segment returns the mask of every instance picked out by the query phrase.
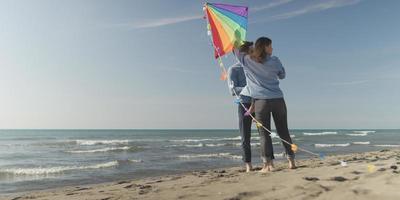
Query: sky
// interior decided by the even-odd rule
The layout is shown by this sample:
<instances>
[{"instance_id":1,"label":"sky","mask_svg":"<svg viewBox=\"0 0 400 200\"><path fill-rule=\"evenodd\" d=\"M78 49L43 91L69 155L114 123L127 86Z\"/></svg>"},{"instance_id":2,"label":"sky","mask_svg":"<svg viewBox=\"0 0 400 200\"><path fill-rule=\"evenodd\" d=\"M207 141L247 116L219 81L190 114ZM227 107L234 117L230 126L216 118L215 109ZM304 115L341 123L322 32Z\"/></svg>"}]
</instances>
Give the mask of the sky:
<instances>
[{"instance_id":1,"label":"sky","mask_svg":"<svg viewBox=\"0 0 400 200\"><path fill-rule=\"evenodd\" d=\"M58 0L0 0L0 129L203 129L225 129L237 128L237 108L225 82L219 80L220 71L208 39L202 8L204 1L152 0ZM280 82L288 109L289 129L344 129L348 128L361 129L400 128L400 91L400 39L399 13L400 1L394 0L377 1L373 0L278 0L222 1L217 2L249 6L249 20L247 40L253 41L262 36L267 36L273 40L274 55L280 57L288 76ZM226 65L232 64L232 57L224 58Z\"/></svg>"}]
</instances>

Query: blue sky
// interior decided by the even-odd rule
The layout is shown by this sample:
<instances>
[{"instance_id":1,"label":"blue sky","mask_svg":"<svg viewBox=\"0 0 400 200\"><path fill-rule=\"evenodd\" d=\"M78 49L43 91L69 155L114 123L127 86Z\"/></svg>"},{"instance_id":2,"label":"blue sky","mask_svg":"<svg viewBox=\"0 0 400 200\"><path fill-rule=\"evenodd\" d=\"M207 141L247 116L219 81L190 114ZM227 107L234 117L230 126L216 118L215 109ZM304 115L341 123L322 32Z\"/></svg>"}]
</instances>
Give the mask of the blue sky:
<instances>
[{"instance_id":1,"label":"blue sky","mask_svg":"<svg viewBox=\"0 0 400 200\"><path fill-rule=\"evenodd\" d=\"M145 0L128 1L80 0L56 1L46 0L28 1L0 0L0 128L228 128L237 128L236 108L228 92L226 83L219 80L219 70L209 43L202 11L203 1ZM400 84L400 27L398 22L400 1L394 0L377 1L371 0L327 0L323 1L301 0L261 0L257 1L218 1L249 6L248 40L255 40L262 35L273 39L274 54L280 58L287 70L287 78L280 83L288 108L289 128L399 128L400 116L400 93L398 88ZM225 60L227 65L232 59L228 56Z\"/></svg>"}]
</instances>

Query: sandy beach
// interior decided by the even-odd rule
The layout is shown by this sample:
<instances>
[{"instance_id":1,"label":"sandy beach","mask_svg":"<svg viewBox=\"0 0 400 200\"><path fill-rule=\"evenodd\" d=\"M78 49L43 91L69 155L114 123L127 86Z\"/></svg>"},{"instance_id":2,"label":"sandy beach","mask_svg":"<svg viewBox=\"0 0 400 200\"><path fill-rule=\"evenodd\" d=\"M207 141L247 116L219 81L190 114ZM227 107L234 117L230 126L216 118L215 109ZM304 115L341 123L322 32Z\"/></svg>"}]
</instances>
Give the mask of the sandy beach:
<instances>
[{"instance_id":1,"label":"sandy beach","mask_svg":"<svg viewBox=\"0 0 400 200\"><path fill-rule=\"evenodd\" d=\"M20 200L27 199L61 199L91 199L96 200L131 199L225 199L233 200L244 199L256 200L261 199L390 199L400 199L400 193L399 189L400 183L400 150L390 150L386 149L378 152L372 152L342 155L338 156L328 156L323 159L306 159L297 161L298 168L294 170L286 169L287 162L276 162L276 171L267 173L253 172L247 173L240 167L202 171L194 171L182 174L148 178L139 180L123 180L116 182L101 184L69 187L15 194L11 196L4 196L0 199Z\"/></svg>"}]
</instances>

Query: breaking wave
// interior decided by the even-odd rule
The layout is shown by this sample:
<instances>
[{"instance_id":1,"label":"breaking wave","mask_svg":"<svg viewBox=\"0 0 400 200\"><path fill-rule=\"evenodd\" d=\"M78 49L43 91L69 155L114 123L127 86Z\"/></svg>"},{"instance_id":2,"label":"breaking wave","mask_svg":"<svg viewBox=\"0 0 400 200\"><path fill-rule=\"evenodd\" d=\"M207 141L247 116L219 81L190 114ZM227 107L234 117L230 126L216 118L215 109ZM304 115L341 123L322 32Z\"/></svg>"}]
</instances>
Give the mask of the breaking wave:
<instances>
[{"instance_id":1,"label":"breaking wave","mask_svg":"<svg viewBox=\"0 0 400 200\"><path fill-rule=\"evenodd\" d=\"M379 147L400 147L400 145L396 144L382 144L380 145L374 145L372 146Z\"/></svg>"},{"instance_id":2,"label":"breaking wave","mask_svg":"<svg viewBox=\"0 0 400 200\"><path fill-rule=\"evenodd\" d=\"M309 136L326 135L335 135L338 133L336 132L324 132L310 133L306 132L302 134Z\"/></svg>"},{"instance_id":3,"label":"breaking wave","mask_svg":"<svg viewBox=\"0 0 400 200\"><path fill-rule=\"evenodd\" d=\"M174 140L168 140L171 142L196 142L213 141L228 141L241 140L241 137L239 136L235 137L229 138L213 138L197 139L190 139Z\"/></svg>"},{"instance_id":4,"label":"breaking wave","mask_svg":"<svg viewBox=\"0 0 400 200\"><path fill-rule=\"evenodd\" d=\"M24 168L18 168L0 169L0 174L21 175L40 175L57 174L62 173L67 171L80 170L98 169L107 168L118 166L118 161L112 161L110 162L102 163L93 165L81 166L68 166L48 167L44 167Z\"/></svg>"},{"instance_id":5,"label":"breaking wave","mask_svg":"<svg viewBox=\"0 0 400 200\"><path fill-rule=\"evenodd\" d=\"M369 145L370 143L370 141L365 141L367 142L352 142L352 144L359 145Z\"/></svg>"},{"instance_id":6,"label":"breaking wave","mask_svg":"<svg viewBox=\"0 0 400 200\"><path fill-rule=\"evenodd\" d=\"M236 159L240 159L243 157L236 155L235 155L228 153L217 153L213 154L196 154L180 155L177 157L184 159L189 159L206 158L223 158Z\"/></svg>"},{"instance_id":7,"label":"breaking wave","mask_svg":"<svg viewBox=\"0 0 400 200\"><path fill-rule=\"evenodd\" d=\"M354 133L350 134L346 134L346 135L351 136L367 136L367 133Z\"/></svg>"},{"instance_id":8,"label":"breaking wave","mask_svg":"<svg viewBox=\"0 0 400 200\"><path fill-rule=\"evenodd\" d=\"M79 145L112 145L123 144L127 144L131 141L127 140L76 140L72 142L74 142Z\"/></svg>"},{"instance_id":9,"label":"breaking wave","mask_svg":"<svg viewBox=\"0 0 400 200\"><path fill-rule=\"evenodd\" d=\"M374 133L377 131L353 131L353 133L357 133L364 134L365 133L366 134L370 133Z\"/></svg>"},{"instance_id":10,"label":"breaking wave","mask_svg":"<svg viewBox=\"0 0 400 200\"><path fill-rule=\"evenodd\" d=\"M315 144L315 147L318 148L333 147L345 147L350 146L350 143L346 143L342 144Z\"/></svg>"},{"instance_id":11,"label":"breaking wave","mask_svg":"<svg viewBox=\"0 0 400 200\"><path fill-rule=\"evenodd\" d=\"M101 153L113 151L118 151L129 150L133 147L125 146L123 147L111 147L99 149L87 150L80 150L68 151L65 152L69 153L98 153L102 152Z\"/></svg>"}]
</instances>

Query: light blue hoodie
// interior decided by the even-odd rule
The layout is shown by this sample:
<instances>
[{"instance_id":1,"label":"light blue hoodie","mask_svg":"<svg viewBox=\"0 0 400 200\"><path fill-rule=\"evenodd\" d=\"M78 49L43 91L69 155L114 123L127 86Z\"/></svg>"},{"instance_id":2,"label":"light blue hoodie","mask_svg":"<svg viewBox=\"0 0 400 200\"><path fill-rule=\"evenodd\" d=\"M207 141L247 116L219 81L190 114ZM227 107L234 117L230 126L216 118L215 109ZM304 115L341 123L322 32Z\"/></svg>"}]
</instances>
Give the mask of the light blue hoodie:
<instances>
[{"instance_id":1,"label":"light blue hoodie","mask_svg":"<svg viewBox=\"0 0 400 200\"><path fill-rule=\"evenodd\" d=\"M241 95L248 96L255 99L270 99L283 98L283 93L279 86L279 79L284 79L286 75L285 70L283 66L278 57L274 56L268 56L263 63L259 63L252 60L249 55L242 54L235 51L235 55L237 55L238 60L242 63L246 78L247 84L243 90L242 89Z\"/></svg>"},{"instance_id":2,"label":"light blue hoodie","mask_svg":"<svg viewBox=\"0 0 400 200\"><path fill-rule=\"evenodd\" d=\"M244 73L243 67L242 67L241 63L237 63L228 68L228 78L229 88L232 95L235 96L235 94L239 95L242 103L251 103L251 98L248 96L240 95L242 93L241 92L246 85L246 77Z\"/></svg>"}]
</instances>

